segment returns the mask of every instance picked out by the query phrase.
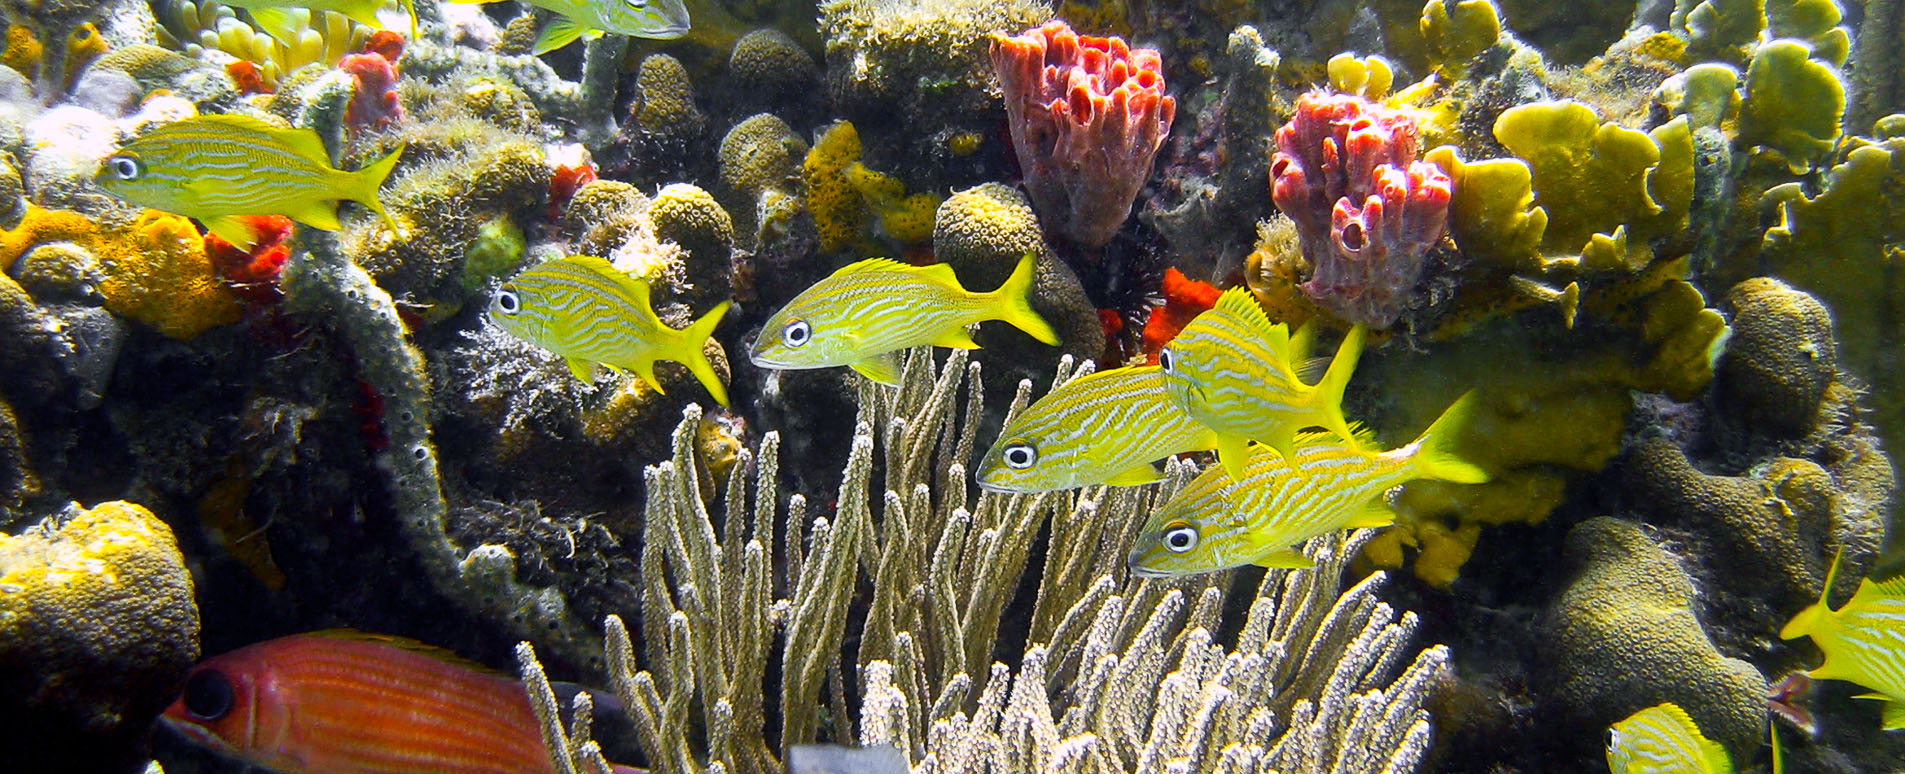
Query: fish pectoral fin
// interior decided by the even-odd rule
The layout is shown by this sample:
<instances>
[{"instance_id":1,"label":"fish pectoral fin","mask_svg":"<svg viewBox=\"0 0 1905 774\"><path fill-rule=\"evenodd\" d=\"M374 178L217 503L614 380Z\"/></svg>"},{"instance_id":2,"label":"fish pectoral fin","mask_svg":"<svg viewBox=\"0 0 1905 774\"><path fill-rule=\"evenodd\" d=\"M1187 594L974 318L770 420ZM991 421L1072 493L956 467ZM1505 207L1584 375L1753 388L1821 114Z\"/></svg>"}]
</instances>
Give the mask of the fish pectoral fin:
<instances>
[{"instance_id":1,"label":"fish pectoral fin","mask_svg":"<svg viewBox=\"0 0 1905 774\"><path fill-rule=\"evenodd\" d=\"M1116 486L1135 486L1153 483L1164 479L1163 473L1148 463L1133 467L1118 473L1105 480L1104 483Z\"/></svg>"},{"instance_id":2,"label":"fish pectoral fin","mask_svg":"<svg viewBox=\"0 0 1905 774\"><path fill-rule=\"evenodd\" d=\"M900 385L901 371L898 358L890 353L849 364L853 370L874 381L885 385L896 386Z\"/></svg>"},{"instance_id":3,"label":"fish pectoral fin","mask_svg":"<svg viewBox=\"0 0 1905 774\"><path fill-rule=\"evenodd\" d=\"M958 349L976 349L981 348L973 340L964 327L953 327L944 332L937 338L930 343L934 346Z\"/></svg>"},{"instance_id":4,"label":"fish pectoral fin","mask_svg":"<svg viewBox=\"0 0 1905 774\"><path fill-rule=\"evenodd\" d=\"M1241 436L1219 435L1217 441L1217 450L1220 462L1233 482L1243 481L1250 456L1249 440Z\"/></svg>"},{"instance_id":5,"label":"fish pectoral fin","mask_svg":"<svg viewBox=\"0 0 1905 774\"><path fill-rule=\"evenodd\" d=\"M240 249L249 252L256 242L257 236L252 226L239 216L224 216L201 220L208 230Z\"/></svg>"},{"instance_id":6,"label":"fish pectoral fin","mask_svg":"<svg viewBox=\"0 0 1905 774\"><path fill-rule=\"evenodd\" d=\"M565 361L571 374L585 385L592 385L599 375L600 365L592 361L574 357L567 357Z\"/></svg>"},{"instance_id":7,"label":"fish pectoral fin","mask_svg":"<svg viewBox=\"0 0 1905 774\"><path fill-rule=\"evenodd\" d=\"M1348 518L1343 526L1349 528L1367 528L1387 526L1393 524L1395 519L1395 513L1388 506L1384 499L1379 497L1365 504Z\"/></svg>"},{"instance_id":8,"label":"fish pectoral fin","mask_svg":"<svg viewBox=\"0 0 1905 774\"><path fill-rule=\"evenodd\" d=\"M300 28L305 26L291 8L257 7L247 9L251 16L258 26L274 38L288 46L295 46L298 41Z\"/></svg>"},{"instance_id":9,"label":"fish pectoral fin","mask_svg":"<svg viewBox=\"0 0 1905 774\"><path fill-rule=\"evenodd\" d=\"M591 29L569 17L559 15L551 20L543 29L533 47L533 53L538 56L564 47L589 33L599 36L601 31Z\"/></svg>"},{"instance_id":10,"label":"fish pectoral fin","mask_svg":"<svg viewBox=\"0 0 1905 774\"><path fill-rule=\"evenodd\" d=\"M638 362L631 365L630 370L643 382L660 394L666 394L654 373L654 360L648 360L644 362Z\"/></svg>"},{"instance_id":11,"label":"fish pectoral fin","mask_svg":"<svg viewBox=\"0 0 1905 774\"><path fill-rule=\"evenodd\" d=\"M1881 730L1887 730L1905 729L1905 702L1887 695L1878 693L1870 693L1853 696L1853 698L1881 701Z\"/></svg>"},{"instance_id":12,"label":"fish pectoral fin","mask_svg":"<svg viewBox=\"0 0 1905 774\"><path fill-rule=\"evenodd\" d=\"M341 228L336 211L337 202L333 200L312 200L283 208L282 214L300 223L322 230L335 231Z\"/></svg>"},{"instance_id":13,"label":"fish pectoral fin","mask_svg":"<svg viewBox=\"0 0 1905 774\"><path fill-rule=\"evenodd\" d=\"M1304 555L1294 548L1286 548L1264 555L1255 560L1253 564L1268 568L1307 569L1315 566L1314 561Z\"/></svg>"}]
</instances>

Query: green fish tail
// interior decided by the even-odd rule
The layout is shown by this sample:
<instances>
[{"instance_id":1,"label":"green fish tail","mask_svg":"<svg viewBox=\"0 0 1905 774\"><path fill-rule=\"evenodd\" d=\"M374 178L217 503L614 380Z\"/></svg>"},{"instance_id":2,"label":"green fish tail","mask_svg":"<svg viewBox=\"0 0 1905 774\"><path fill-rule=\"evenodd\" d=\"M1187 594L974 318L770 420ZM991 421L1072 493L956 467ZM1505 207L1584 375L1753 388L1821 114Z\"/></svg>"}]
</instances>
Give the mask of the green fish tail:
<instances>
[{"instance_id":1,"label":"green fish tail","mask_svg":"<svg viewBox=\"0 0 1905 774\"><path fill-rule=\"evenodd\" d=\"M381 217L393 234L402 235L398 225L386 209L378 197L379 189L391 173L403 154L404 146L399 146L396 150L384 157L352 173L357 190L346 197L362 204Z\"/></svg>"},{"instance_id":2,"label":"green fish tail","mask_svg":"<svg viewBox=\"0 0 1905 774\"><path fill-rule=\"evenodd\" d=\"M1485 470L1460 457L1455 447L1462 431L1471 421L1479 403L1477 394L1471 390L1449 406L1444 412L1415 442L1417 449L1412 464L1416 477L1468 484L1487 482L1491 477Z\"/></svg>"},{"instance_id":3,"label":"green fish tail","mask_svg":"<svg viewBox=\"0 0 1905 774\"><path fill-rule=\"evenodd\" d=\"M1030 302L1032 288L1036 279L1036 256L1029 252L1023 256L1013 272L999 289L987 295L1000 305L994 318L1011 324L1044 344L1055 346L1061 341L1048 322L1033 309Z\"/></svg>"},{"instance_id":4,"label":"green fish tail","mask_svg":"<svg viewBox=\"0 0 1905 774\"><path fill-rule=\"evenodd\" d=\"M703 349L705 343L731 307L731 302L724 301L687 327L676 332L657 355L658 359L668 359L684 364L717 402L724 407L729 406L726 386L720 379Z\"/></svg>"},{"instance_id":5,"label":"green fish tail","mask_svg":"<svg viewBox=\"0 0 1905 774\"><path fill-rule=\"evenodd\" d=\"M1362 324L1357 324L1350 331L1341 344L1321 379L1315 386L1313 396L1315 409L1318 413L1319 424L1336 433L1350 446L1360 446L1356 436L1350 428L1342 409L1343 396L1363 348L1366 331Z\"/></svg>"}]
</instances>

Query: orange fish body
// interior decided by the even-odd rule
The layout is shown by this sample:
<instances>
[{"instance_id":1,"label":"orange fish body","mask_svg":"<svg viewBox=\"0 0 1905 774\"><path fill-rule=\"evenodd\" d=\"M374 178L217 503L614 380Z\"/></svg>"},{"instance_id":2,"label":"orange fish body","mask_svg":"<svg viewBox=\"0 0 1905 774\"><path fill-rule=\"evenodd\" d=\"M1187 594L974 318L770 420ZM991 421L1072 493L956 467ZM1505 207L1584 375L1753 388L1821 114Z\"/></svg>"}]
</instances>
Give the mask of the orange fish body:
<instances>
[{"instance_id":1,"label":"orange fish body","mask_svg":"<svg viewBox=\"0 0 1905 774\"><path fill-rule=\"evenodd\" d=\"M291 635L249 646L201 662L190 673L183 694L166 709L162 720L196 742L284 774L538 774L555 772L522 683L431 655L401 639L319 634Z\"/></svg>"}]
</instances>

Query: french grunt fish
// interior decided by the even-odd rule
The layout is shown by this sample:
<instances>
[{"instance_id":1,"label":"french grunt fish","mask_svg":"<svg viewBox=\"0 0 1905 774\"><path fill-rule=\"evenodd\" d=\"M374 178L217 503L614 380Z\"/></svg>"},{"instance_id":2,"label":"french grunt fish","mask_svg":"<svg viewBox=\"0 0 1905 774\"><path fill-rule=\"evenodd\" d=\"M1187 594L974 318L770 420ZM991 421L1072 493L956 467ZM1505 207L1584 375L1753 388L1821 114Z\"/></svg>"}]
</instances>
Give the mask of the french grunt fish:
<instances>
[{"instance_id":1,"label":"french grunt fish","mask_svg":"<svg viewBox=\"0 0 1905 774\"><path fill-rule=\"evenodd\" d=\"M528 4L559 14L544 27L533 47L533 53L538 56L564 47L578 39L592 40L606 33L653 39L673 39L682 37L690 31L691 21L683 0L523 0ZM500 0L450 0L454 2L496 2Z\"/></svg>"},{"instance_id":2,"label":"french grunt fish","mask_svg":"<svg viewBox=\"0 0 1905 774\"><path fill-rule=\"evenodd\" d=\"M162 713L161 722L194 742L240 760L285 774L412 774L446 772L461 774L554 774L556 770L522 683L469 664L413 640L343 631L292 635L252 645L202 661L189 672L182 694ZM637 769L614 765L615 774L636 774Z\"/></svg>"},{"instance_id":3,"label":"french grunt fish","mask_svg":"<svg viewBox=\"0 0 1905 774\"><path fill-rule=\"evenodd\" d=\"M394 234L399 229L378 198L378 190L401 156L401 148L353 173L335 169L315 130L277 127L258 119L240 115L201 115L162 125L127 143L103 161L94 179L101 187L132 204L193 217L230 243L247 250L256 242L255 232L241 216L278 214L315 228L334 231L340 227L335 206L341 199L359 202L381 217Z\"/></svg>"},{"instance_id":4,"label":"french grunt fish","mask_svg":"<svg viewBox=\"0 0 1905 774\"><path fill-rule=\"evenodd\" d=\"M1162 372L1157 366L1138 366L1098 371L1067 381L1023 410L1004 427L975 470L975 479L983 489L1001 492L1039 492L1102 484L1127 486L1156 482L1163 477L1151 462L1179 453L1213 448L1216 436L1178 407L1164 392Z\"/></svg>"},{"instance_id":5,"label":"french grunt fish","mask_svg":"<svg viewBox=\"0 0 1905 774\"><path fill-rule=\"evenodd\" d=\"M1298 430L1320 425L1347 441L1353 441L1341 408L1342 396L1361 352L1365 331L1362 325L1352 328L1314 387L1302 378L1310 334L1291 335L1286 325L1272 324L1247 290L1235 287L1222 293L1215 307L1196 316L1158 355L1169 394L1189 415L1216 433L1219 458L1234 479L1242 477L1248 455L1247 443L1254 440L1287 455Z\"/></svg>"},{"instance_id":6,"label":"french grunt fish","mask_svg":"<svg viewBox=\"0 0 1905 774\"><path fill-rule=\"evenodd\" d=\"M1255 564L1269 567L1302 568L1314 564L1294 546L1307 539L1341 529L1382 526L1393 522L1394 515L1383 498L1388 489L1413 479L1434 479L1460 483L1481 483L1489 479L1488 473L1457 456L1453 446L1474 410L1476 398L1472 391L1456 401L1413 442L1392 451L1378 452L1363 448L1364 437L1353 446L1324 433L1306 433L1294 438L1289 456L1255 445L1244 478L1233 481L1221 464L1207 468L1151 515L1129 556L1128 565L1134 576L1158 578L1175 577Z\"/></svg>"},{"instance_id":7,"label":"french grunt fish","mask_svg":"<svg viewBox=\"0 0 1905 774\"><path fill-rule=\"evenodd\" d=\"M1730 757L1722 745L1705 737L1695 722L1679 705L1668 702L1641 710L1609 727L1607 738L1606 758L1611 774L1731 774L1733 769Z\"/></svg>"},{"instance_id":8,"label":"french grunt fish","mask_svg":"<svg viewBox=\"0 0 1905 774\"><path fill-rule=\"evenodd\" d=\"M1905 576L1879 582L1863 577L1853 597L1836 611L1831 608L1828 599L1839 565L1839 557L1835 557L1818 601L1795 615L1779 632L1782 640L1809 636L1825 657L1820 666L1804 673L1811 678L1845 680L1873 691L1856 697L1880 702L1881 728L1888 730L1905 729Z\"/></svg>"},{"instance_id":9,"label":"french grunt fish","mask_svg":"<svg viewBox=\"0 0 1905 774\"><path fill-rule=\"evenodd\" d=\"M601 257L569 256L540 263L503 283L489 305L490 318L508 333L564 357L571 372L584 383L593 383L597 363L634 373L658 392L663 391L652 370L657 359L684 364L720 405L728 406L727 391L702 348L732 304L724 301L682 330L669 328L654 314L647 283L619 270Z\"/></svg>"},{"instance_id":10,"label":"french grunt fish","mask_svg":"<svg viewBox=\"0 0 1905 774\"><path fill-rule=\"evenodd\" d=\"M376 13L387 4L387 0L218 0L221 4L246 9L263 30L287 45L295 44L301 31L308 28L309 17L298 12L305 9L310 12L329 11L338 13L373 29L381 29L385 26ZM409 37L414 40L417 36L417 16L413 0L399 0L409 19Z\"/></svg>"},{"instance_id":11,"label":"french grunt fish","mask_svg":"<svg viewBox=\"0 0 1905 774\"><path fill-rule=\"evenodd\" d=\"M1050 325L1030 307L1029 294L1035 278L1036 259L1027 253L997 291L976 294L963 288L951 267L942 263L917 267L887 259L867 259L848 265L802 292L766 322L749 355L757 366L779 369L807 369L846 365L879 383L898 384L899 372L889 353L924 345L965 349L977 349L965 326L992 319L1007 322L1048 346L1060 341Z\"/></svg>"}]
</instances>

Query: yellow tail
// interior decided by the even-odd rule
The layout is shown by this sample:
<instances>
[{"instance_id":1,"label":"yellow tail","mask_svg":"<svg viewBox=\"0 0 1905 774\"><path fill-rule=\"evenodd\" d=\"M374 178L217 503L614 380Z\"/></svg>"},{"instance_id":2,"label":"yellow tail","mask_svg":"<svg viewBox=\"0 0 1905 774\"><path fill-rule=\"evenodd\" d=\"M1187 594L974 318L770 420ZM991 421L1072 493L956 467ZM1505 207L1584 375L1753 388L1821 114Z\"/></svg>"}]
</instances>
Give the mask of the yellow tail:
<instances>
[{"instance_id":1,"label":"yellow tail","mask_svg":"<svg viewBox=\"0 0 1905 774\"><path fill-rule=\"evenodd\" d=\"M1843 547L1835 555L1817 602L1798 613L1781 629L1779 636L1783 639L1793 639L1814 634L1828 620L1832 610L1829 604L1829 596L1834 585L1843 553Z\"/></svg>"},{"instance_id":2,"label":"yellow tail","mask_svg":"<svg viewBox=\"0 0 1905 774\"><path fill-rule=\"evenodd\" d=\"M1029 252L1024 255L1011 275L998 290L988 294L998 305L994 319L1003 320L1043 343L1054 346L1059 345L1059 338L1050 325L1030 306L1030 293L1036 278L1036 256Z\"/></svg>"},{"instance_id":3,"label":"yellow tail","mask_svg":"<svg viewBox=\"0 0 1905 774\"><path fill-rule=\"evenodd\" d=\"M387 211L378 196L379 190L400 159L405 147L401 146L383 158L371 163L354 173L360 189L348 198L359 202L381 217L388 228L395 234L401 237L402 233L393 217Z\"/></svg>"},{"instance_id":4,"label":"yellow tail","mask_svg":"<svg viewBox=\"0 0 1905 774\"><path fill-rule=\"evenodd\" d=\"M1470 391L1451 404L1437 420L1417 438L1414 444L1417 448L1412 464L1417 477L1465 484L1484 483L1490 480L1490 475L1484 470L1459 456L1455 448L1463 430L1471 420L1479 402L1475 391Z\"/></svg>"},{"instance_id":5,"label":"yellow tail","mask_svg":"<svg viewBox=\"0 0 1905 774\"><path fill-rule=\"evenodd\" d=\"M731 302L724 301L687 327L680 330L666 346L666 351L656 353L659 359L669 359L684 364L716 401L723 407L729 406L726 385L720 380L704 350L704 346L731 306Z\"/></svg>"},{"instance_id":6,"label":"yellow tail","mask_svg":"<svg viewBox=\"0 0 1905 774\"><path fill-rule=\"evenodd\" d=\"M1325 428L1337 433L1350 446L1360 446L1343 413L1341 404L1346 387L1354 371L1363 347L1366 331L1361 323L1351 329L1341 344L1320 381L1315 385L1312 397L1317 415L1316 419ZM1306 343L1309 335L1299 331L1298 338Z\"/></svg>"}]
</instances>

